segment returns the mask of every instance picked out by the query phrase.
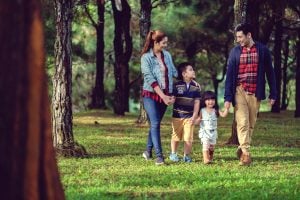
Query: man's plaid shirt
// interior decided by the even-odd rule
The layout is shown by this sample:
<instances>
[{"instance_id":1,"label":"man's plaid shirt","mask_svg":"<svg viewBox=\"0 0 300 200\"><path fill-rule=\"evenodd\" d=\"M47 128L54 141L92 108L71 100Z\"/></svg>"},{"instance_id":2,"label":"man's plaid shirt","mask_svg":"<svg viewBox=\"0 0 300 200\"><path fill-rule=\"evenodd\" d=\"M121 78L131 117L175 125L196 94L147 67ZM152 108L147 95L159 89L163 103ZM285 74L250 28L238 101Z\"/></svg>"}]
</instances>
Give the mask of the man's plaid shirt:
<instances>
[{"instance_id":1,"label":"man's plaid shirt","mask_svg":"<svg viewBox=\"0 0 300 200\"><path fill-rule=\"evenodd\" d=\"M240 57L240 61L238 77L238 85L241 85L248 94L255 94L256 90L257 77L258 63L258 54L257 49L254 44L249 50L245 47L242 48L242 51Z\"/></svg>"}]
</instances>

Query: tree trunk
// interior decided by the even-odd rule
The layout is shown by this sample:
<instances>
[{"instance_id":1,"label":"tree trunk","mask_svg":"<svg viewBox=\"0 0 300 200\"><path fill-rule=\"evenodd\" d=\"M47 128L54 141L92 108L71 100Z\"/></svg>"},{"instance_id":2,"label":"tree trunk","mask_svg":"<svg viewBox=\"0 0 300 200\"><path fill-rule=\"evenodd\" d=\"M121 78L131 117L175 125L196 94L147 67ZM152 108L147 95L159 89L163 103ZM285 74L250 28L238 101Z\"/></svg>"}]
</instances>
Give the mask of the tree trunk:
<instances>
[{"instance_id":1,"label":"tree trunk","mask_svg":"<svg viewBox=\"0 0 300 200\"><path fill-rule=\"evenodd\" d=\"M112 0L112 6L114 15L115 29L114 34L115 32L114 43L115 58L114 69L115 78L114 105L114 113L118 115L124 115L125 111L129 111L129 63L128 65L132 52L132 39L130 33L130 28L131 10L129 5L126 0L121 0L120 2L121 4L115 0Z\"/></svg>"},{"instance_id":2,"label":"tree trunk","mask_svg":"<svg viewBox=\"0 0 300 200\"><path fill-rule=\"evenodd\" d=\"M93 88L92 95L92 101L90 107L91 108L97 109L105 108L105 102L104 81L104 46L105 48L104 39L104 23L105 1L103 0L97 0L98 21L96 24L93 20L92 22L96 30L97 37L96 54L96 70L95 87Z\"/></svg>"},{"instance_id":3,"label":"tree trunk","mask_svg":"<svg viewBox=\"0 0 300 200\"><path fill-rule=\"evenodd\" d=\"M52 128L53 134L53 144L58 153L64 156L84 156L86 153L83 147L77 147L74 140L72 126L72 79L72 72L71 49L71 33L72 11L72 0L55 0L54 3L56 18L56 26L55 57L55 73L53 77L53 86L52 109L52 120L53 124Z\"/></svg>"},{"instance_id":4,"label":"tree trunk","mask_svg":"<svg viewBox=\"0 0 300 200\"><path fill-rule=\"evenodd\" d=\"M247 17L246 21L251 24L253 29L252 32L252 37L255 39L253 40L258 40L259 36L259 17L260 11L259 13L261 0L248 0L248 4L246 14L247 12Z\"/></svg>"},{"instance_id":5,"label":"tree trunk","mask_svg":"<svg viewBox=\"0 0 300 200\"><path fill-rule=\"evenodd\" d=\"M282 85L283 88L281 89L283 90L282 93L281 110L286 110L288 106L287 97L287 87L288 83L287 74L288 63L289 51L289 38L288 36L285 40L284 58L284 65L282 71L282 76L283 74L282 80L283 84Z\"/></svg>"},{"instance_id":6,"label":"tree trunk","mask_svg":"<svg viewBox=\"0 0 300 200\"><path fill-rule=\"evenodd\" d=\"M145 39L150 30L151 24L151 13L152 9L151 0L140 0L141 9L140 12L140 49L142 49L145 42ZM141 95L140 95L140 112L137 121L138 124L146 123L148 118L147 119L147 114L144 108L143 99ZM140 92L140 94L142 93L143 87L143 81L141 81Z\"/></svg>"},{"instance_id":7,"label":"tree trunk","mask_svg":"<svg viewBox=\"0 0 300 200\"><path fill-rule=\"evenodd\" d=\"M60 180L51 138L51 126L47 82L45 70L45 54L40 2L36 0L0 1L0 39L1 41L0 52L1 71L0 76L0 91L3 95L0 99L0 175L0 187L1 199L35 199L60 200L65 198Z\"/></svg>"},{"instance_id":8,"label":"tree trunk","mask_svg":"<svg viewBox=\"0 0 300 200\"><path fill-rule=\"evenodd\" d=\"M248 0L235 0L234 5L234 26L236 26L236 25L241 23L245 23L247 18L247 12Z\"/></svg>"},{"instance_id":9,"label":"tree trunk","mask_svg":"<svg viewBox=\"0 0 300 200\"><path fill-rule=\"evenodd\" d=\"M248 18L249 20L249 17L247 17L248 12L247 14L248 1L246 0L235 0L234 7L234 21L235 27L237 24L244 23L245 23ZM231 145L239 145L237 134L236 120L235 115L235 108L234 111L234 115L232 124L232 128L231 137L227 140L226 144Z\"/></svg>"},{"instance_id":10,"label":"tree trunk","mask_svg":"<svg viewBox=\"0 0 300 200\"><path fill-rule=\"evenodd\" d=\"M272 107L271 112L276 113L280 113L281 90L282 78L281 60L282 40L283 33L282 20L283 15L284 7L282 3L279 2L275 4L275 7L276 18L275 31L275 36L274 55L274 69L276 82L277 98L273 106Z\"/></svg>"},{"instance_id":11,"label":"tree trunk","mask_svg":"<svg viewBox=\"0 0 300 200\"><path fill-rule=\"evenodd\" d=\"M296 68L296 78L295 76L296 82L296 92L295 96L296 108L294 115L297 119L298 118L300 117L300 29L298 29L298 40L296 46L297 49L296 50L297 61Z\"/></svg>"}]
</instances>

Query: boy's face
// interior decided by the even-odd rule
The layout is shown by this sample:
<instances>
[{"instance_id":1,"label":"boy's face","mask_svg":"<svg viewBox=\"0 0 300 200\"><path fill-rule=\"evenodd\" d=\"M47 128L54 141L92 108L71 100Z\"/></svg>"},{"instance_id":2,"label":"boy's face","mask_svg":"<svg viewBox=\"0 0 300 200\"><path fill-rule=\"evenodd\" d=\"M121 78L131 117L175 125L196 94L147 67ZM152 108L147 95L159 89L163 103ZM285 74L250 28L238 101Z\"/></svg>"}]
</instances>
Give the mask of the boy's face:
<instances>
[{"instance_id":1,"label":"boy's face","mask_svg":"<svg viewBox=\"0 0 300 200\"><path fill-rule=\"evenodd\" d=\"M183 78L189 80L191 80L195 78L195 72L192 66L190 65L188 65L185 70L185 71L182 72Z\"/></svg>"}]
</instances>

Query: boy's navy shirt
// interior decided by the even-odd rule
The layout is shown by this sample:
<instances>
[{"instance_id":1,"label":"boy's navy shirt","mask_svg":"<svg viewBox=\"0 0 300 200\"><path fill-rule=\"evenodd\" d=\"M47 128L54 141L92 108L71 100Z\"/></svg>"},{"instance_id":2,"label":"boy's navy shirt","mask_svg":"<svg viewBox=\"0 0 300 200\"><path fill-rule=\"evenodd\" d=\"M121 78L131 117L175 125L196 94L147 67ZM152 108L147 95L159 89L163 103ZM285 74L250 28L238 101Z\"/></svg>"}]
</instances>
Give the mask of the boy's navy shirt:
<instances>
[{"instance_id":1,"label":"boy's navy shirt","mask_svg":"<svg viewBox=\"0 0 300 200\"><path fill-rule=\"evenodd\" d=\"M193 116L194 105L194 101L196 100L200 100L201 97L200 92L200 86L198 85L193 81L189 82L189 87L187 87L187 83L183 81L179 81L174 84L173 93L173 94L176 98L175 102L173 106L173 117L176 118L189 118Z\"/></svg>"}]
</instances>

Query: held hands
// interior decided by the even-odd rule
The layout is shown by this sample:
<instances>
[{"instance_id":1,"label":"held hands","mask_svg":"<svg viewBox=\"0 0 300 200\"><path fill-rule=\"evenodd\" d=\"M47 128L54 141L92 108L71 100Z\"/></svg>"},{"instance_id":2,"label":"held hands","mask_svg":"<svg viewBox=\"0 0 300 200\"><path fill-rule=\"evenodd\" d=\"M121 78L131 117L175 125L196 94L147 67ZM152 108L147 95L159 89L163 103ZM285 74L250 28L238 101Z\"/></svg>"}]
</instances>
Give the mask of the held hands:
<instances>
[{"instance_id":1,"label":"held hands","mask_svg":"<svg viewBox=\"0 0 300 200\"><path fill-rule=\"evenodd\" d=\"M225 101L224 105L225 109L228 109L229 111L231 104L231 102L227 101Z\"/></svg>"},{"instance_id":2,"label":"held hands","mask_svg":"<svg viewBox=\"0 0 300 200\"><path fill-rule=\"evenodd\" d=\"M162 99L163 101L166 105L170 105L174 103L175 101L175 97L174 96L170 96L164 95Z\"/></svg>"},{"instance_id":3,"label":"held hands","mask_svg":"<svg viewBox=\"0 0 300 200\"><path fill-rule=\"evenodd\" d=\"M229 112L229 108L227 108L225 107L224 111L220 111L219 109L219 115L222 117L226 117L227 116Z\"/></svg>"},{"instance_id":4,"label":"held hands","mask_svg":"<svg viewBox=\"0 0 300 200\"><path fill-rule=\"evenodd\" d=\"M200 123L201 119L199 115L198 117L194 118L193 123L195 125L201 124Z\"/></svg>"},{"instance_id":5,"label":"held hands","mask_svg":"<svg viewBox=\"0 0 300 200\"><path fill-rule=\"evenodd\" d=\"M273 106L275 102L275 100L273 99L269 99L269 102L270 106Z\"/></svg>"}]
</instances>

